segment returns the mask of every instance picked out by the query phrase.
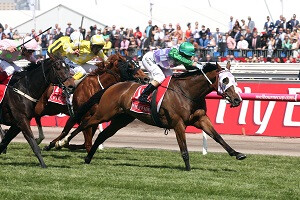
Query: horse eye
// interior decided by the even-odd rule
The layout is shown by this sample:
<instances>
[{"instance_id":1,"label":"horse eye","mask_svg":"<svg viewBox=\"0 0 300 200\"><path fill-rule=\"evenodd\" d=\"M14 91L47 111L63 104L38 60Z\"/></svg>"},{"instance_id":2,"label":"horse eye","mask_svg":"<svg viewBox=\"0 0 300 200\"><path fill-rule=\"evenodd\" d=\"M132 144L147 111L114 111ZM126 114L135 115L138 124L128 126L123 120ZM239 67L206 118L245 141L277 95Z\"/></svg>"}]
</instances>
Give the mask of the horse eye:
<instances>
[{"instance_id":1,"label":"horse eye","mask_svg":"<svg viewBox=\"0 0 300 200\"><path fill-rule=\"evenodd\" d=\"M229 81L228 77L227 77L223 79L222 82L222 83L226 85L230 82Z\"/></svg>"}]
</instances>

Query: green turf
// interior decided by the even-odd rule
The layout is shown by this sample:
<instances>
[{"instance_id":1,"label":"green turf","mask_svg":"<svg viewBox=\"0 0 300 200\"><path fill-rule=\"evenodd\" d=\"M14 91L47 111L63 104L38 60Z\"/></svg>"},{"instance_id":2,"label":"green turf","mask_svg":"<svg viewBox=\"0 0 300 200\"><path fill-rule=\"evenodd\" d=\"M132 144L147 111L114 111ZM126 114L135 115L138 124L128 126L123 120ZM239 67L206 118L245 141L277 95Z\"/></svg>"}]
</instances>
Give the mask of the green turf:
<instances>
[{"instance_id":1,"label":"green turf","mask_svg":"<svg viewBox=\"0 0 300 200\"><path fill-rule=\"evenodd\" d=\"M66 150L41 152L48 167L44 169L40 168L37 159L27 144L17 143L11 143L8 149L8 153L0 156L0 199L35 199L39 200L50 199L137 199L220 199L224 200L231 199L287 199L300 199L300 174L299 169L300 157L249 155L246 160L238 161L224 153L210 153L205 156L198 152L190 152L190 160L192 169L190 172L184 171L184 164L179 152L162 150L142 150L119 148L108 148L102 151L97 151L90 165L82 163L86 153L82 151L72 152Z\"/></svg>"}]
</instances>

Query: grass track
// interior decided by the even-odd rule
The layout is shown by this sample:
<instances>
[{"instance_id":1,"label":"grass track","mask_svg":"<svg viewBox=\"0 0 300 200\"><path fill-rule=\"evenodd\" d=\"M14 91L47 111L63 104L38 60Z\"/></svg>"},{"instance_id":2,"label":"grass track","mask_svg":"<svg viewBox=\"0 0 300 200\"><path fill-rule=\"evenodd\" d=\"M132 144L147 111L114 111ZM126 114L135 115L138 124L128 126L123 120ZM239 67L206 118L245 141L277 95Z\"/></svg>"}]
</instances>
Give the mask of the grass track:
<instances>
[{"instance_id":1,"label":"grass track","mask_svg":"<svg viewBox=\"0 0 300 200\"><path fill-rule=\"evenodd\" d=\"M52 199L151 199L155 200L162 199L239 199L300 199L300 172L299 168L300 157L249 155L246 160L238 161L224 153L210 153L204 156L198 152L190 152L190 159L192 171L188 172L184 171L184 163L179 152L162 150L142 150L119 148L108 148L103 151L98 151L90 165L83 164L83 160L86 155L84 151L71 152L67 150L41 152L48 167L47 169L41 169L36 158L30 148L28 144L18 143L11 143L7 155L0 155L0 199Z\"/></svg>"}]
</instances>

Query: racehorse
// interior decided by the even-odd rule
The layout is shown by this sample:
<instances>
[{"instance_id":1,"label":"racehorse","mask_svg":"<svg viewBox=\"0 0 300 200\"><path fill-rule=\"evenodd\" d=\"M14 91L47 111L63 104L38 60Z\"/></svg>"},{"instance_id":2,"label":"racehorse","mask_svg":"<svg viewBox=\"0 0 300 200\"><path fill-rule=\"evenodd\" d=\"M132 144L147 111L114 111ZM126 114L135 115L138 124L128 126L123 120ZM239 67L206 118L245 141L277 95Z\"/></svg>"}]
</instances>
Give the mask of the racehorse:
<instances>
[{"instance_id":1,"label":"racehorse","mask_svg":"<svg viewBox=\"0 0 300 200\"><path fill-rule=\"evenodd\" d=\"M75 87L74 82L70 74L70 70L61 59L52 57L37 63L32 63L23 71L15 74L10 81L4 98L2 102L2 124L8 125L10 127L2 140L0 144L0 154L4 151L13 138L21 131L37 157L42 168L45 168L46 166L41 155L40 149L35 140L30 125L30 121L34 116L34 108L38 100L50 84L56 84L63 85L68 88L71 89Z\"/></svg>"},{"instance_id":2,"label":"racehorse","mask_svg":"<svg viewBox=\"0 0 300 200\"><path fill-rule=\"evenodd\" d=\"M145 83L149 81L149 77L141 70L139 66L132 58L127 56L124 57L120 54L116 54L109 57L106 63L102 62L97 64L98 68L87 76L77 87L73 95L73 105L74 111L90 98L94 94L105 87L107 87L121 81L135 81ZM62 113L69 115L68 109L66 105L62 105L54 103L48 102L48 100L53 90L53 86L50 86L46 92L42 96L35 109L36 117L35 117L37 124L39 128L39 140L43 139L44 137L41 126L40 118L45 115L56 115ZM83 131L85 141L83 145L69 145L68 148L73 149L78 149L85 148L88 152L92 145L92 138L97 128L97 126L92 127ZM56 141L60 140L61 136L56 137L49 145L44 147L45 150L49 150L55 146ZM68 120L66 127L61 134L64 134L65 129L70 129L76 124ZM94 109L98 109L96 104L95 107L90 112L85 115L85 119L87 119L94 113Z\"/></svg>"},{"instance_id":3,"label":"racehorse","mask_svg":"<svg viewBox=\"0 0 300 200\"><path fill-rule=\"evenodd\" d=\"M162 127L175 130L177 140L185 165L185 170L190 170L189 156L186 141L185 132L186 126L193 126L204 131L224 148L228 152L230 156L234 156L239 160L246 158L246 155L236 151L227 144L214 128L207 114L207 110L205 96L214 90L218 91L219 94L229 101L232 107L238 106L242 101L239 95L235 91L236 82L229 70L224 70L217 64L208 63L201 69L184 73L176 77L172 77L159 111L158 114ZM110 125L100 133L93 145L85 160L86 164L90 162L98 146L104 142L108 138L112 136L120 129L126 126L136 118L143 122L152 125L156 125L150 114L138 113L130 111L132 100L132 96L140 85L139 83L126 82L116 84L110 87L103 92L96 93L100 96L99 105L94 115L87 121L83 121L77 129L63 139L60 144L64 145L75 135L79 132L87 128L103 122L111 121ZM84 113L84 110L89 110L88 106L83 106L79 113ZM87 104L92 105L92 102L87 102ZM75 119L80 118L80 116L75 116Z\"/></svg>"}]
</instances>

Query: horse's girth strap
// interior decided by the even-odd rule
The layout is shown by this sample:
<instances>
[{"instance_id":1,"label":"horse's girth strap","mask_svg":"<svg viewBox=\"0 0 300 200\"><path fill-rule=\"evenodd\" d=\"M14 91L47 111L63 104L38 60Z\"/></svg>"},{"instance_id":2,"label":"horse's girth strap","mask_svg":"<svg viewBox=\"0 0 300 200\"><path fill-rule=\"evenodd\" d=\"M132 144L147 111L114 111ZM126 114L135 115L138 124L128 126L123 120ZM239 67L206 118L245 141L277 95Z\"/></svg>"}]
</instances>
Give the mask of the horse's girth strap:
<instances>
[{"instance_id":1,"label":"horse's girth strap","mask_svg":"<svg viewBox=\"0 0 300 200\"><path fill-rule=\"evenodd\" d=\"M38 102L38 100L33 98L25 93L15 88L13 88L13 91L23 96L31 101L36 102Z\"/></svg>"}]
</instances>

